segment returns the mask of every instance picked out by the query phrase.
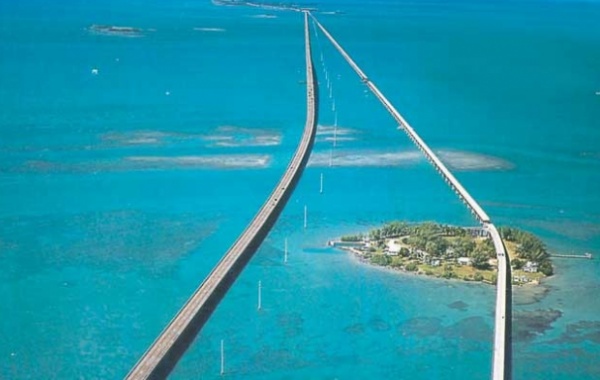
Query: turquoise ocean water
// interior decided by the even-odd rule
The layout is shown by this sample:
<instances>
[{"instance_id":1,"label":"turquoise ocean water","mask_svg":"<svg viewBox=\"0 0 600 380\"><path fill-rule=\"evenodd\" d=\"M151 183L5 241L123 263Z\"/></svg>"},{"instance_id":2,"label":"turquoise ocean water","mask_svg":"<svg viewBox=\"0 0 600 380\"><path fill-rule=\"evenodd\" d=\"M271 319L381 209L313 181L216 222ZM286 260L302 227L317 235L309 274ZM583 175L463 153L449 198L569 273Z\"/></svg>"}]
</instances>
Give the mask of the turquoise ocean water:
<instances>
[{"instance_id":1,"label":"turquoise ocean water","mask_svg":"<svg viewBox=\"0 0 600 380\"><path fill-rule=\"evenodd\" d=\"M300 14L238 7L218 7L207 1L0 1L0 316L0 379L110 379L123 377L239 234L278 179L296 147L305 119L303 27ZM475 222L324 37L311 33L321 89L320 129L311 164L276 226L175 371L172 378L219 378L219 344L225 340L226 378L311 379L408 378L480 379L490 377L495 289L487 286L406 276L358 264L347 254L325 248L325 242L341 234L362 231L391 219L430 220L472 226ZM324 11L343 10L342 14L316 14L428 143L443 158L498 225L510 224L538 233L555 253L600 253L600 95L600 3L568 1L349 1L327 0L316 5ZM515 289L514 379L596 379L600 377L600 260L555 260L557 274L536 289ZM102 35L89 30L93 24L140 27L140 37ZM338 115L337 145L332 151L333 100ZM256 312L257 281L263 284L263 310ZM289 262L283 265L284 238L289 240ZM331 99L326 88L325 67L333 87ZM303 206L308 206L308 228L303 230ZM319 174L324 173L324 194L319 194Z\"/></svg>"}]
</instances>

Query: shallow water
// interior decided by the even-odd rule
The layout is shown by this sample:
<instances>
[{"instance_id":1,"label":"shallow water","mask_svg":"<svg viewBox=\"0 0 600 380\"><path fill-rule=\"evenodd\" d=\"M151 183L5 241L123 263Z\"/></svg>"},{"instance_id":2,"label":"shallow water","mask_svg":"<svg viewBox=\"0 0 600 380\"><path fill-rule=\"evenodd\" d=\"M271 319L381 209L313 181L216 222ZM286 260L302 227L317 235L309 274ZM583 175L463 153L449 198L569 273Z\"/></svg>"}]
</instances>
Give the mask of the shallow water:
<instances>
[{"instance_id":1,"label":"shallow water","mask_svg":"<svg viewBox=\"0 0 600 380\"><path fill-rule=\"evenodd\" d=\"M217 7L207 2L104 2L100 4L71 0L49 3L31 0L0 6L0 298L0 378L122 378L247 224L283 171L300 136L305 117L303 30L300 15L236 7ZM402 275L356 263L349 255L326 248L325 242L342 234L361 231L392 219L473 225L475 221L406 138L323 36L313 40L321 90L320 131L310 165L276 226L173 374L173 378L219 377L219 343L225 340L227 378L437 378L478 379L490 376L495 291L493 287ZM600 6L596 3L469 1L456 3L372 2L321 2L324 10L344 9L345 14L317 16L460 179L498 224L511 224L539 234L555 252L600 253L600 133L597 127L600 50ZM597 379L598 375L600 261L556 259L556 275L538 289L515 288L515 379ZM90 33L91 24L130 26L144 30L140 38ZM320 60L322 51L339 119L335 149L331 150L335 117ZM263 285L263 310L256 312L257 281ZM289 262L283 265L283 239L290 241ZM304 204L308 206L308 229L302 229ZM324 194L319 194L319 174L324 173Z\"/></svg>"}]
</instances>

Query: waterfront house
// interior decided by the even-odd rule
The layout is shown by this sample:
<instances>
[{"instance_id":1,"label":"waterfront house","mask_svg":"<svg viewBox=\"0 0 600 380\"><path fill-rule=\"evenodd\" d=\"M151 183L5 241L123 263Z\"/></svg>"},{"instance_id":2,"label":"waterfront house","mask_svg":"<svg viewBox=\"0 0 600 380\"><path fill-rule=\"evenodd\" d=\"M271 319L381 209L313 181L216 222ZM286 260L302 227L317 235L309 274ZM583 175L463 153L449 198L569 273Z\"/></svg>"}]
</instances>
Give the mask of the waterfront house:
<instances>
[{"instance_id":1,"label":"waterfront house","mask_svg":"<svg viewBox=\"0 0 600 380\"><path fill-rule=\"evenodd\" d=\"M471 258L465 257L459 257L457 260L458 264L461 265L471 265L472 261Z\"/></svg>"},{"instance_id":2,"label":"waterfront house","mask_svg":"<svg viewBox=\"0 0 600 380\"><path fill-rule=\"evenodd\" d=\"M402 247L396 240L391 239L386 242L387 249L386 250L386 254L392 256L398 256Z\"/></svg>"},{"instance_id":3,"label":"waterfront house","mask_svg":"<svg viewBox=\"0 0 600 380\"><path fill-rule=\"evenodd\" d=\"M523 270L524 271L530 273L534 273L538 272L538 263L529 261L524 265Z\"/></svg>"},{"instance_id":4,"label":"waterfront house","mask_svg":"<svg viewBox=\"0 0 600 380\"><path fill-rule=\"evenodd\" d=\"M424 263L428 263L429 261L429 257L430 255L428 253L418 249L416 249L413 251L413 255L416 256L417 259Z\"/></svg>"},{"instance_id":5,"label":"waterfront house","mask_svg":"<svg viewBox=\"0 0 600 380\"><path fill-rule=\"evenodd\" d=\"M526 283L530 282L530 279L528 277L524 276L513 276L513 282L518 283Z\"/></svg>"}]
</instances>

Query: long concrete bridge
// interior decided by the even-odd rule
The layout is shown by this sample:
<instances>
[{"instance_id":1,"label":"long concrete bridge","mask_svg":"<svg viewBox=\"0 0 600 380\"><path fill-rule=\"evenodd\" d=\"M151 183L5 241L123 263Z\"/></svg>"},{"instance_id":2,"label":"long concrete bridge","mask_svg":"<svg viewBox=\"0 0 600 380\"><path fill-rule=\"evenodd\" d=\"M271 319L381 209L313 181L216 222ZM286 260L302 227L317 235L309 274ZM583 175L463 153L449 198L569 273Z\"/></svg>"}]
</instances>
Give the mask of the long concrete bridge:
<instances>
[{"instance_id":1,"label":"long concrete bridge","mask_svg":"<svg viewBox=\"0 0 600 380\"><path fill-rule=\"evenodd\" d=\"M308 14L304 13L304 28L306 67L307 114L305 128L298 147L285 172L277 185L248 226L229 249L217 265L162 332L127 375L126 379L161 379L167 377L216 308L236 279L258 248L274 224L291 195L307 163L314 142L318 109L317 104L318 90L313 69L308 21Z\"/></svg>"},{"instance_id":2,"label":"long concrete bridge","mask_svg":"<svg viewBox=\"0 0 600 380\"><path fill-rule=\"evenodd\" d=\"M499 233L487 214L424 141L362 70L342 47L314 16L310 14L311 18L319 28L358 75L362 81L380 101L412 141L424 154L428 160L445 181L466 205L488 232L492 240L498 261L497 288L492 376L492 380L510 380L512 376L512 306L511 275L510 262L506 250Z\"/></svg>"}]
</instances>

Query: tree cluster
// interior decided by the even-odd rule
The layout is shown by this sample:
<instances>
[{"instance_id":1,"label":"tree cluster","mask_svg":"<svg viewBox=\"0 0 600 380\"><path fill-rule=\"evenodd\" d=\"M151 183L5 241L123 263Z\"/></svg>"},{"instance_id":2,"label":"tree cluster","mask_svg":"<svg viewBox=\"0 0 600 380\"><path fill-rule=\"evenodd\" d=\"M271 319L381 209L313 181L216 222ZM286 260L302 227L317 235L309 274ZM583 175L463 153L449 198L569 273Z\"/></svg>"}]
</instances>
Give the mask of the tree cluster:
<instances>
[{"instance_id":1,"label":"tree cluster","mask_svg":"<svg viewBox=\"0 0 600 380\"><path fill-rule=\"evenodd\" d=\"M501 227L500 232L503 239L517 243L517 253L520 259L526 260L539 263L539 271L548 276L553 274L553 270L549 255L543 242L537 237L530 233L510 227ZM521 261L514 260L514 265L517 269L523 266Z\"/></svg>"}]
</instances>

